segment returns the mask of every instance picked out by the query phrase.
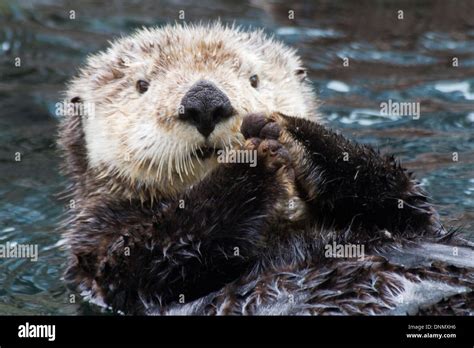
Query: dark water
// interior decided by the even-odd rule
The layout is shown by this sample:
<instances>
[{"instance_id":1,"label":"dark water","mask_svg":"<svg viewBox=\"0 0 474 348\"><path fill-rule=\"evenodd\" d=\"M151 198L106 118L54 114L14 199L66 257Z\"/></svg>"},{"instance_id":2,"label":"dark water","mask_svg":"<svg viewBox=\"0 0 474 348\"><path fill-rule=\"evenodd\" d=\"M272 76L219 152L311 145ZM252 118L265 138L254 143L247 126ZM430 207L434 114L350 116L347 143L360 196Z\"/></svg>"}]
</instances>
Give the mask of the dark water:
<instances>
[{"instance_id":1,"label":"dark water","mask_svg":"<svg viewBox=\"0 0 474 348\"><path fill-rule=\"evenodd\" d=\"M23 259L0 259L0 314L61 314L88 313L91 309L84 305L71 304L60 278L65 257L56 245L60 235L55 229L63 208L56 195L64 186L64 179L58 173L58 160L54 144L56 120L54 114L54 105L60 98L65 83L88 53L104 48L109 40L143 25L159 25L177 20L180 9L184 11L187 21L220 19L225 22L262 27L298 49L309 69L309 74L322 101L321 111L330 125L358 141L375 145L383 151L395 153L418 177L431 194L445 222L464 227L466 236L474 240L474 7L471 1L346 1L297 2L287 6L284 1L267 2L253 1L245 3L177 0L164 2L108 1L106 5L86 0L79 5L69 1L0 1L0 243L13 242L39 245L39 260L35 262ZM404 116L381 116L380 103L390 100L420 102L420 119ZM295 20L288 20L288 10L295 10ZM21 57L21 68L14 67L15 57ZM404 11L404 20L396 19L400 8ZM343 67L343 58L349 58L349 67ZM74 10L76 19L69 19L70 10ZM15 161L16 152L21 153L21 161ZM453 57L458 59L458 67L453 67ZM453 161L453 152L458 153L458 161Z\"/></svg>"}]
</instances>

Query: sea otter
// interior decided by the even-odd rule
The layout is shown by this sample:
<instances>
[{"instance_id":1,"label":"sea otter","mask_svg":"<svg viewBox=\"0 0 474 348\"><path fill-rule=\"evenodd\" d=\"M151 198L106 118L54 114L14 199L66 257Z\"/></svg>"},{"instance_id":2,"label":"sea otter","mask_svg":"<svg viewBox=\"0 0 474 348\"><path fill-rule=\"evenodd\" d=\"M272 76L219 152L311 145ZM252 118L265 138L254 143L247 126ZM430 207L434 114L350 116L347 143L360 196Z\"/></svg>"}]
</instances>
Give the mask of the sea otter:
<instances>
[{"instance_id":1,"label":"sea otter","mask_svg":"<svg viewBox=\"0 0 474 348\"><path fill-rule=\"evenodd\" d=\"M69 284L93 300L117 312L132 314L336 314L473 313L473 246L444 229L426 194L392 156L383 156L370 147L354 143L324 126L316 110L318 103L297 52L259 31L247 31L218 24L190 26L178 25L139 30L135 34L115 41L106 51L92 56L67 88L67 100L75 105L94 106L79 115L65 115L60 124L59 142L64 158L64 170L71 182L71 199L64 235L70 256L65 277ZM218 152L245 151L256 154L256 164L219 161ZM356 257L327 247L363 246Z\"/></svg>"}]
</instances>

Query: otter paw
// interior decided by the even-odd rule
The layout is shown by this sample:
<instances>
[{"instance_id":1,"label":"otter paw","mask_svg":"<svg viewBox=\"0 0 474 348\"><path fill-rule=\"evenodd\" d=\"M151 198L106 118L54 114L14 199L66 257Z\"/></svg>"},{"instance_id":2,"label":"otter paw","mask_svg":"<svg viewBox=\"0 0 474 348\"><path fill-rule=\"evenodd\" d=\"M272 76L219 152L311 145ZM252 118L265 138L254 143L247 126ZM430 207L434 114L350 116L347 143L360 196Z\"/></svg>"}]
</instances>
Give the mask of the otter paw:
<instances>
[{"instance_id":1,"label":"otter paw","mask_svg":"<svg viewBox=\"0 0 474 348\"><path fill-rule=\"evenodd\" d=\"M287 149L281 144L277 140L269 139L251 138L246 140L245 147L248 151L249 150L257 151L257 166L265 166L265 168L271 172L274 172L283 167L288 168L290 163L290 155Z\"/></svg>"},{"instance_id":2,"label":"otter paw","mask_svg":"<svg viewBox=\"0 0 474 348\"><path fill-rule=\"evenodd\" d=\"M278 139L280 135L281 129L279 125L273 120L267 117L262 113L256 113L254 114L250 114L244 117L241 127L241 132L246 139L252 138L271 139Z\"/></svg>"}]
</instances>

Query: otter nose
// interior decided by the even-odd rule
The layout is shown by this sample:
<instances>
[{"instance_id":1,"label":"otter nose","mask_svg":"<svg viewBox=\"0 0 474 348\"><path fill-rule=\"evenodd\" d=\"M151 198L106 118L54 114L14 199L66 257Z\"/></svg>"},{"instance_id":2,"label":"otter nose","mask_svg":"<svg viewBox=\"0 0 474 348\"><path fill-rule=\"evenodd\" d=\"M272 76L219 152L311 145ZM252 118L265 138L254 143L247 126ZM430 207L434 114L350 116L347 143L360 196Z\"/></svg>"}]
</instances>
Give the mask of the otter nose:
<instances>
[{"instance_id":1,"label":"otter nose","mask_svg":"<svg viewBox=\"0 0 474 348\"><path fill-rule=\"evenodd\" d=\"M181 100L182 111L180 114L180 118L185 121L195 125L198 130L204 137L208 137L212 132L217 124L221 121L230 117L233 113L233 109L229 100L225 94L211 82L204 80L200 80L193 85Z\"/></svg>"}]
</instances>

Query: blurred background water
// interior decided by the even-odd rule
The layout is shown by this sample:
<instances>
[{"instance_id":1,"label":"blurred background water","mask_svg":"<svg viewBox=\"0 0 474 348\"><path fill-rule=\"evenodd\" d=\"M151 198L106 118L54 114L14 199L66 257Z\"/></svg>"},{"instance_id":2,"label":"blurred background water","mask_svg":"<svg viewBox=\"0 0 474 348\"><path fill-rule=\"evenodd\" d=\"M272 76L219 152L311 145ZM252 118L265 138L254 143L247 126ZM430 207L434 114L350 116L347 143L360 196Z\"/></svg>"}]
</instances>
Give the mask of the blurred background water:
<instances>
[{"instance_id":1,"label":"blurred background water","mask_svg":"<svg viewBox=\"0 0 474 348\"><path fill-rule=\"evenodd\" d=\"M72 304L60 278L65 257L56 245L60 237L56 228L64 207L56 196L64 187L65 179L59 174L55 139L57 120L54 114L55 103L59 101L65 84L88 54L104 48L109 40L128 33L136 27L158 25L178 21L179 10L183 10L187 22L217 20L262 28L298 49L307 67L316 92L322 100L321 112L330 126L359 141L377 146L381 151L394 153L413 171L430 193L446 224L463 227L466 238L474 240L474 6L473 1L294 1L251 1L245 2L200 0L144 1L56 1L44 0L10 1L0 0L0 243L13 242L39 245L39 260L35 262L23 259L0 259L0 314L69 314L98 312L86 304ZM420 119L404 116L385 116L380 114L380 103L389 101L420 102ZM15 57L21 57L21 67L15 67ZM14 161L17 152L21 153L21 162ZM453 152L458 153L459 161L453 161ZM294 10L294 19L288 19L290 10ZM403 10L403 20L398 19L399 10ZM349 66L344 66L344 58L349 58ZM453 57L458 59L458 66L453 66ZM70 19L72 9L76 19Z\"/></svg>"}]
</instances>

